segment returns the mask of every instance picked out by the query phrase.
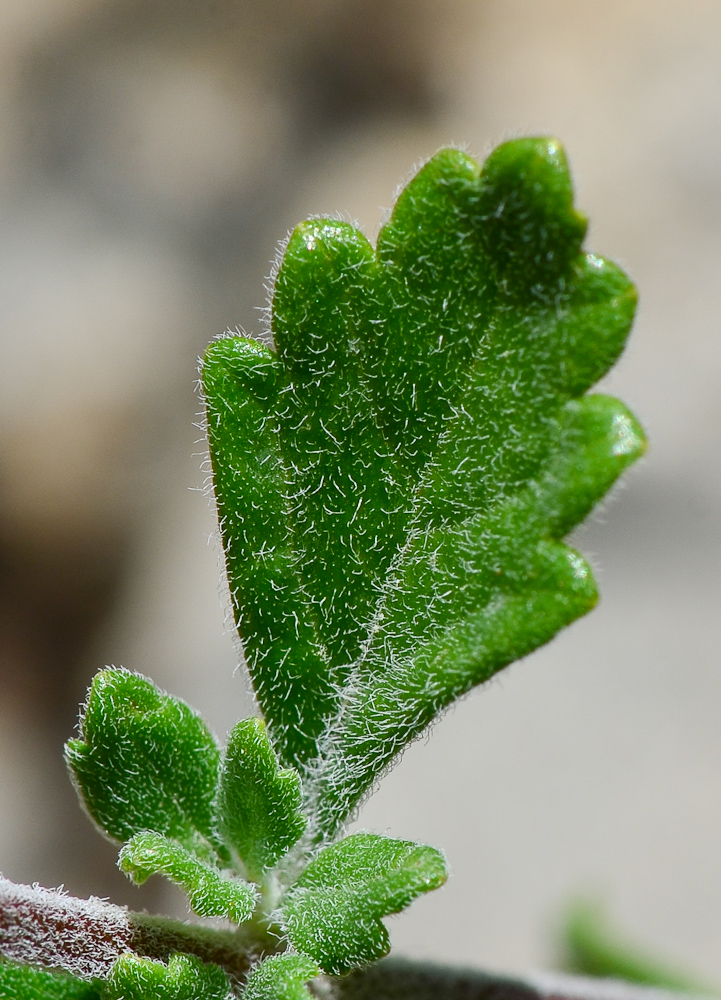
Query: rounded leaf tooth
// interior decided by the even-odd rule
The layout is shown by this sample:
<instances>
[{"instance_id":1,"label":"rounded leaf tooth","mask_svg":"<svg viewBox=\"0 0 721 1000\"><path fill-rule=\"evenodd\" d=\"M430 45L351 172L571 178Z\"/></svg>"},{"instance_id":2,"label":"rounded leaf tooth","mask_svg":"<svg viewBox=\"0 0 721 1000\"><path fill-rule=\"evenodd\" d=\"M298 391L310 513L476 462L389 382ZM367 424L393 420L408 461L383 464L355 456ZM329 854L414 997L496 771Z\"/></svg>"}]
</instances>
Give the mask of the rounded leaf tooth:
<instances>
[{"instance_id":1,"label":"rounded leaf tooth","mask_svg":"<svg viewBox=\"0 0 721 1000\"><path fill-rule=\"evenodd\" d=\"M203 383L215 493L233 609L256 696L269 725L275 747L286 762L299 763L313 756L324 718L332 711L334 696L318 634L313 609L304 590L292 538L288 475L280 445L277 413L278 393L285 383L284 368L274 352L246 338L232 337L213 342L203 362Z\"/></svg>"},{"instance_id":2,"label":"rounded leaf tooth","mask_svg":"<svg viewBox=\"0 0 721 1000\"><path fill-rule=\"evenodd\" d=\"M569 279L571 266L578 256L586 230L586 218L574 209L572 184L564 150L557 140L550 138L529 138L509 141L497 147L484 163L481 176L481 191L478 208L483 218L482 237L486 255L502 290L511 297L542 301L555 301L565 290L565 282Z\"/></svg>"}]
</instances>

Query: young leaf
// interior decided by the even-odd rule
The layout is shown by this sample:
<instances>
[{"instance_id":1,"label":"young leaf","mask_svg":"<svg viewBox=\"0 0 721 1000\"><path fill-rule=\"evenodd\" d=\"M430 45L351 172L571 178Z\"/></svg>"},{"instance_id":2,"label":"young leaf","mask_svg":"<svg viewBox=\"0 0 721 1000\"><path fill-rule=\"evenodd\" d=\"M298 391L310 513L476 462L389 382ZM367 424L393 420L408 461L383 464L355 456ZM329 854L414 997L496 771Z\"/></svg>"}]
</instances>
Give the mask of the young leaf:
<instances>
[{"instance_id":1,"label":"young leaf","mask_svg":"<svg viewBox=\"0 0 721 1000\"><path fill-rule=\"evenodd\" d=\"M80 795L93 819L114 839L124 842L140 831L151 829L170 837L188 849L213 857L208 844L214 840L213 800L216 793L220 754L215 742L202 720L183 702L161 692L145 677L119 669L107 669L95 675L81 722L81 738L69 740L66 746L66 757Z\"/></svg>"},{"instance_id":2,"label":"young leaf","mask_svg":"<svg viewBox=\"0 0 721 1000\"><path fill-rule=\"evenodd\" d=\"M146 831L134 836L122 849L119 856L119 867L138 884L142 884L152 875L158 873L165 875L188 893L191 909L200 916L211 917L226 917L236 923L243 923L252 915L257 899L257 892L253 886L240 880L224 877L218 870L203 862L179 844L157 833Z\"/></svg>"},{"instance_id":3,"label":"young leaf","mask_svg":"<svg viewBox=\"0 0 721 1000\"><path fill-rule=\"evenodd\" d=\"M217 966L206 964L193 956L181 954L172 955L167 965L161 962L128 954L116 961L103 988L103 1000L231 1000L230 984L226 973Z\"/></svg>"},{"instance_id":4,"label":"young leaf","mask_svg":"<svg viewBox=\"0 0 721 1000\"><path fill-rule=\"evenodd\" d=\"M291 769L280 769L277 758L269 742L263 722L255 717L238 722L231 735L221 771L217 806L219 830L226 845L236 851L252 878L257 879L264 871L273 866L301 836L307 822L300 810L301 791L299 774Z\"/></svg>"},{"instance_id":5,"label":"young leaf","mask_svg":"<svg viewBox=\"0 0 721 1000\"><path fill-rule=\"evenodd\" d=\"M356 833L321 851L284 898L283 909L289 939L298 950L312 956L327 973L340 975L384 956L389 950L389 938L381 918L404 909L417 896L443 884L447 876L444 858L436 849L427 846L368 833Z\"/></svg>"},{"instance_id":6,"label":"young leaf","mask_svg":"<svg viewBox=\"0 0 721 1000\"><path fill-rule=\"evenodd\" d=\"M249 974L241 1000L312 1000L312 996L305 984L319 975L320 970L315 963L305 955L285 954L267 958Z\"/></svg>"},{"instance_id":7,"label":"young leaf","mask_svg":"<svg viewBox=\"0 0 721 1000\"><path fill-rule=\"evenodd\" d=\"M10 962L0 957L0 997L4 1000L102 1000L98 986L62 972L35 968Z\"/></svg>"},{"instance_id":8,"label":"young leaf","mask_svg":"<svg viewBox=\"0 0 721 1000\"><path fill-rule=\"evenodd\" d=\"M274 287L272 324L277 353L240 337L212 344L203 367L209 436L231 593L253 681L275 745L284 760L306 767L317 836L332 836L393 757L454 699L544 642L594 605L597 595L590 568L560 540L586 514L644 448L643 434L627 409L611 398L582 395L619 357L632 321L636 292L616 266L580 250L586 222L573 208L571 183L563 151L554 139L523 139L499 146L482 168L456 149L442 151L408 184L374 248L350 225L323 219L304 223L291 236Z\"/></svg>"}]
</instances>

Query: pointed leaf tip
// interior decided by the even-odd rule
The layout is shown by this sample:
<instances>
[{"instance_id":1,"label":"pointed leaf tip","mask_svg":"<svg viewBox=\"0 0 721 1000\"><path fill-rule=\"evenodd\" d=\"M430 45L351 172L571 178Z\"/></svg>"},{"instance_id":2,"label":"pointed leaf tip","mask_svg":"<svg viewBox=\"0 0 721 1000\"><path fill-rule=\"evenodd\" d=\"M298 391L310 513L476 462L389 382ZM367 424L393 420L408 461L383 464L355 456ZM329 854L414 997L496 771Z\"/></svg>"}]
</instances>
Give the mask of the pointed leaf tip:
<instances>
[{"instance_id":1,"label":"pointed leaf tip","mask_svg":"<svg viewBox=\"0 0 721 1000\"><path fill-rule=\"evenodd\" d=\"M251 878L259 880L263 872L275 865L298 840L304 831L307 822L301 810L301 779L295 770L281 768L268 739L264 723L255 717L238 722L231 735L221 770L217 808L220 833L226 844L242 862Z\"/></svg>"}]
</instances>

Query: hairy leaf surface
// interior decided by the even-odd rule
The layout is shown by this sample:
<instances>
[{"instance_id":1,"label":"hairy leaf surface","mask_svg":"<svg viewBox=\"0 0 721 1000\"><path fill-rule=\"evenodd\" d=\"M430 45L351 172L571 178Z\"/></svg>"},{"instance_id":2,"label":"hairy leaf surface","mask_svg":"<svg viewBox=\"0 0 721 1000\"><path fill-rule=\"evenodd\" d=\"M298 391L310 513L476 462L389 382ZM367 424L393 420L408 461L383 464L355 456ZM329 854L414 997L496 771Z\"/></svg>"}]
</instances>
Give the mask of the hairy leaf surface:
<instances>
[{"instance_id":1,"label":"hairy leaf surface","mask_svg":"<svg viewBox=\"0 0 721 1000\"><path fill-rule=\"evenodd\" d=\"M95 675L81 722L81 738L68 740L65 754L80 794L89 813L110 837L124 842L140 831L153 830L172 838L190 850L212 857L210 845L215 842L213 802L217 786L220 753L214 740L201 718L185 703L161 692L148 679L122 669L107 669Z\"/></svg>"},{"instance_id":2,"label":"hairy leaf surface","mask_svg":"<svg viewBox=\"0 0 721 1000\"><path fill-rule=\"evenodd\" d=\"M241 337L222 339L210 347L204 365L209 441L231 593L253 683L280 757L304 769L318 838L334 834L394 756L452 701L515 659L530 652L593 606L598 596L589 566L561 541L644 449L643 433L624 405L608 397L583 395L614 363L624 345L636 306L633 286L616 266L581 249L586 221L575 211L565 154L555 139L522 139L499 146L482 167L458 150L443 150L405 188L374 249L353 226L324 218L300 224L290 238L275 283L272 305L273 350Z\"/></svg>"},{"instance_id":3,"label":"hairy leaf surface","mask_svg":"<svg viewBox=\"0 0 721 1000\"><path fill-rule=\"evenodd\" d=\"M285 954L268 958L250 972L242 996L242 1000L312 1000L312 996L305 984L320 974L320 970L312 960L305 955Z\"/></svg>"},{"instance_id":4,"label":"hairy leaf surface","mask_svg":"<svg viewBox=\"0 0 721 1000\"><path fill-rule=\"evenodd\" d=\"M0 997L4 1000L101 1000L100 985L86 982L66 973L22 965L0 958Z\"/></svg>"},{"instance_id":5,"label":"hairy leaf surface","mask_svg":"<svg viewBox=\"0 0 721 1000\"><path fill-rule=\"evenodd\" d=\"M419 895L443 884L447 876L444 858L438 850L427 846L368 833L356 833L321 851L284 898L283 909L289 938L297 949L312 956L327 973L340 975L384 956L390 949L388 934L381 918L400 911Z\"/></svg>"},{"instance_id":6,"label":"hairy leaf surface","mask_svg":"<svg viewBox=\"0 0 721 1000\"><path fill-rule=\"evenodd\" d=\"M141 884L154 874L163 874L187 892L192 910L201 917L226 917L236 923L243 923L252 915L257 898L257 891L252 885L238 879L225 876L215 868L199 859L179 844L157 833L147 831L135 835L121 850L118 863L122 871L131 876L137 884Z\"/></svg>"},{"instance_id":7,"label":"hairy leaf surface","mask_svg":"<svg viewBox=\"0 0 721 1000\"><path fill-rule=\"evenodd\" d=\"M295 770L279 768L277 757L269 743L264 723L255 717L238 722L231 734L221 770L217 808L220 833L227 846L237 853L251 878L257 880L265 870L274 866L304 832L306 820L300 809L301 801L300 777Z\"/></svg>"},{"instance_id":8,"label":"hairy leaf surface","mask_svg":"<svg viewBox=\"0 0 721 1000\"><path fill-rule=\"evenodd\" d=\"M230 984L226 973L217 966L206 964L193 956L181 954L172 955L167 965L161 962L128 954L117 959L103 988L103 1000L231 1000Z\"/></svg>"}]
</instances>

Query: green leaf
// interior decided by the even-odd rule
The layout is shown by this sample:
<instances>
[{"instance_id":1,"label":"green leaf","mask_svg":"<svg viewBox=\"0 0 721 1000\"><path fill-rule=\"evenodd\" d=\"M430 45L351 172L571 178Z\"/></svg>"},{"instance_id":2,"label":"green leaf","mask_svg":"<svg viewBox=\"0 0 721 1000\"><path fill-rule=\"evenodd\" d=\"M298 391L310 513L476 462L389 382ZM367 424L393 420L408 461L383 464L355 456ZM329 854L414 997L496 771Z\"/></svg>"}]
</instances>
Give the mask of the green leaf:
<instances>
[{"instance_id":1,"label":"green leaf","mask_svg":"<svg viewBox=\"0 0 721 1000\"><path fill-rule=\"evenodd\" d=\"M569 915L564 932L565 967L567 971L588 976L605 977L653 986L684 993L711 996L721 996L721 989L709 985L680 970L670 968L664 961L646 954L624 940L609 924L602 909L592 904L582 903L575 906Z\"/></svg>"},{"instance_id":2,"label":"green leaf","mask_svg":"<svg viewBox=\"0 0 721 1000\"><path fill-rule=\"evenodd\" d=\"M119 856L119 867L138 884L142 884L152 875L158 873L165 875L188 893L191 909L201 917L226 917L236 923L242 923L250 918L257 900L257 891L253 886L238 879L226 877L217 870L199 859L179 844L157 833L147 831L135 835L122 849Z\"/></svg>"},{"instance_id":3,"label":"green leaf","mask_svg":"<svg viewBox=\"0 0 721 1000\"><path fill-rule=\"evenodd\" d=\"M232 731L221 770L217 808L220 833L227 846L236 852L251 878L257 881L264 871L273 866L297 841L305 829L306 819L300 810L301 800L300 776L293 770L280 768L275 754L269 743L264 723L258 718L249 718L238 723Z\"/></svg>"},{"instance_id":4,"label":"green leaf","mask_svg":"<svg viewBox=\"0 0 721 1000\"><path fill-rule=\"evenodd\" d=\"M116 960L103 989L103 1000L229 1000L232 995L228 978L224 971L217 966L206 964L193 956L181 954L172 955L167 965L161 962L128 954Z\"/></svg>"},{"instance_id":5,"label":"green leaf","mask_svg":"<svg viewBox=\"0 0 721 1000\"><path fill-rule=\"evenodd\" d=\"M278 421L273 409L276 400L276 382L283 374L274 353L251 341L235 338L220 341L209 349L203 371L218 513L225 546L228 578L239 631L259 704L270 724L275 743L288 763L299 763L313 756L327 716L334 710L334 693L293 548L286 493L291 490L278 447Z\"/></svg>"},{"instance_id":6,"label":"green leaf","mask_svg":"<svg viewBox=\"0 0 721 1000\"><path fill-rule=\"evenodd\" d=\"M600 395L569 403L559 417L556 431L558 444L542 476L489 513L431 531L410 543L384 607L386 630L372 644L341 717L325 748L326 760L316 786L316 823L319 830L333 831L354 808L377 775L447 706L469 689L552 638L558 630L593 607L598 597L590 568L580 554L554 540L583 518L599 495L610 487L621 468L635 458L643 442L632 416L616 401Z\"/></svg>"},{"instance_id":7,"label":"green leaf","mask_svg":"<svg viewBox=\"0 0 721 1000\"><path fill-rule=\"evenodd\" d=\"M284 954L268 958L250 972L242 996L242 1000L312 1000L312 996L305 984L319 975L321 971L312 960L303 955Z\"/></svg>"},{"instance_id":8,"label":"green leaf","mask_svg":"<svg viewBox=\"0 0 721 1000\"><path fill-rule=\"evenodd\" d=\"M333 836L392 758L453 700L545 641L595 605L597 593L588 564L561 541L645 448L643 432L623 405L607 397L583 396L620 355L633 319L636 291L618 267L580 249L586 222L574 209L565 153L554 139L523 139L504 144L481 167L458 150L443 150L404 189L374 248L348 224L322 219L302 223L291 236L275 282L271 315L276 351L240 337L219 340L208 350L203 372L217 502L237 623L270 736L282 759L305 770L317 837Z\"/></svg>"},{"instance_id":9,"label":"green leaf","mask_svg":"<svg viewBox=\"0 0 721 1000\"><path fill-rule=\"evenodd\" d=\"M100 1000L101 996L97 984L89 983L62 972L35 968L8 961L0 957L0 996L5 1000Z\"/></svg>"},{"instance_id":10,"label":"green leaf","mask_svg":"<svg viewBox=\"0 0 721 1000\"><path fill-rule=\"evenodd\" d=\"M440 852L428 846L367 833L356 833L321 851L283 898L283 911L289 938L298 950L312 956L327 973L340 975L384 956L390 949L388 933L380 918L401 911L417 896L443 884L447 876L445 862Z\"/></svg>"},{"instance_id":11,"label":"green leaf","mask_svg":"<svg viewBox=\"0 0 721 1000\"><path fill-rule=\"evenodd\" d=\"M118 669L107 669L95 675L81 722L81 738L67 741L66 757L78 790L90 815L110 837L123 842L142 830L154 830L173 839L189 849L212 858L210 844L215 842L213 801L216 793L220 753L204 722L183 702L164 694L143 676Z\"/></svg>"}]
</instances>

